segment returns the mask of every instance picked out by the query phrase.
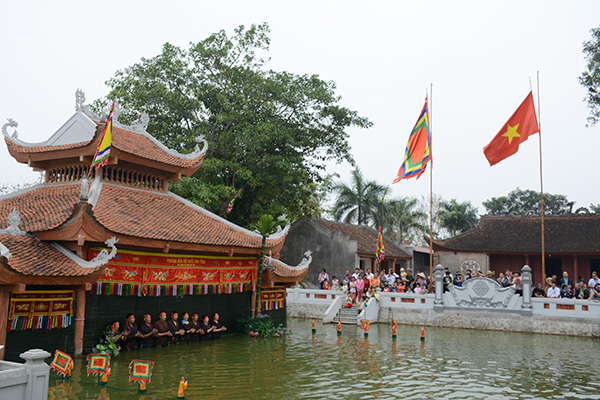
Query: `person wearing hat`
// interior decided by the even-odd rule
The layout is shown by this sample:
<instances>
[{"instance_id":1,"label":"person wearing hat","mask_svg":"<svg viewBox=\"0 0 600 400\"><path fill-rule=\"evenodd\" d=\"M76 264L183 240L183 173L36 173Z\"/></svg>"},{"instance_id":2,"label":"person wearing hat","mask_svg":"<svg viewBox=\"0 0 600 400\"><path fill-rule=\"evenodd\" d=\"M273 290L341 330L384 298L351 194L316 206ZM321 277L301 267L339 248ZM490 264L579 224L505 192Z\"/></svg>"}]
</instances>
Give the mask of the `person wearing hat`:
<instances>
[{"instance_id":1,"label":"person wearing hat","mask_svg":"<svg viewBox=\"0 0 600 400\"><path fill-rule=\"evenodd\" d=\"M143 317L144 322L139 328L139 347L144 348L152 347L153 343L153 336L155 332L156 334L156 329L152 326L151 321L151 315L146 313Z\"/></svg>"},{"instance_id":2,"label":"person wearing hat","mask_svg":"<svg viewBox=\"0 0 600 400\"><path fill-rule=\"evenodd\" d=\"M406 271L406 286L412 288L414 280L415 280L414 275L413 277L411 268L407 268Z\"/></svg>"},{"instance_id":3,"label":"person wearing hat","mask_svg":"<svg viewBox=\"0 0 600 400\"><path fill-rule=\"evenodd\" d=\"M167 313L162 311L159 315L159 319L154 325L155 330L154 337L154 344L158 347L166 345L169 338L172 337L172 333L169 331L168 326L166 319Z\"/></svg>"},{"instance_id":4,"label":"person wearing hat","mask_svg":"<svg viewBox=\"0 0 600 400\"><path fill-rule=\"evenodd\" d=\"M135 323L135 318L134 314L130 313L126 315L126 321L121 334L121 341L122 349L127 351L137 349L137 337L139 337L138 327Z\"/></svg>"},{"instance_id":5,"label":"person wearing hat","mask_svg":"<svg viewBox=\"0 0 600 400\"><path fill-rule=\"evenodd\" d=\"M421 290L423 290L423 288L427 286L427 279L424 273L423 272L419 272L418 274L417 272L417 278L416 282L420 284Z\"/></svg>"},{"instance_id":6,"label":"person wearing hat","mask_svg":"<svg viewBox=\"0 0 600 400\"><path fill-rule=\"evenodd\" d=\"M495 279L494 275L494 271L490 270L488 270L487 273L487 278L494 280Z\"/></svg>"}]
</instances>

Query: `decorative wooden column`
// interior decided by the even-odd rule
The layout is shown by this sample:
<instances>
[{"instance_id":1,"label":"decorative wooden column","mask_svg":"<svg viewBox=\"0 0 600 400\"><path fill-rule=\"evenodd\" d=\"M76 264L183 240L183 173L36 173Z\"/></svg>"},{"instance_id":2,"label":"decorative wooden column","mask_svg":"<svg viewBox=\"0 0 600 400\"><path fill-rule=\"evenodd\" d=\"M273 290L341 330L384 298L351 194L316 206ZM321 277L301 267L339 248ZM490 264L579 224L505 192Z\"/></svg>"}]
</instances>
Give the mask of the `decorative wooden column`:
<instances>
[{"instance_id":1,"label":"decorative wooden column","mask_svg":"<svg viewBox=\"0 0 600 400\"><path fill-rule=\"evenodd\" d=\"M80 289L75 291L75 295L77 303L76 305L75 326L74 353L76 355L82 354L83 350L83 343L84 329L85 315L86 291Z\"/></svg>"},{"instance_id":2,"label":"decorative wooden column","mask_svg":"<svg viewBox=\"0 0 600 400\"><path fill-rule=\"evenodd\" d=\"M9 307L10 292L5 288L0 287L0 345L4 346L0 351L0 360L4 359L5 348L6 344L7 326Z\"/></svg>"}]
</instances>

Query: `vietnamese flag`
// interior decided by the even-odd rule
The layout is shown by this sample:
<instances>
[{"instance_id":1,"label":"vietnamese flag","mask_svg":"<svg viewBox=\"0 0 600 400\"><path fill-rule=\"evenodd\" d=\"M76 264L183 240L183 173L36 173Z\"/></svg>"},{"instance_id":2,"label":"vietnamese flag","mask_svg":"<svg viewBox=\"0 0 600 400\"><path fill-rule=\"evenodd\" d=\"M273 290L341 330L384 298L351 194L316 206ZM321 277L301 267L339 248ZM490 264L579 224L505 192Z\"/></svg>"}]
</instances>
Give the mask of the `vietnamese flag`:
<instances>
[{"instance_id":1,"label":"vietnamese flag","mask_svg":"<svg viewBox=\"0 0 600 400\"><path fill-rule=\"evenodd\" d=\"M491 166L514 154L518 151L520 143L525 142L530 135L540 132L535 111L532 92L531 91L524 101L512 115L488 145L483 148L484 154Z\"/></svg>"}]
</instances>

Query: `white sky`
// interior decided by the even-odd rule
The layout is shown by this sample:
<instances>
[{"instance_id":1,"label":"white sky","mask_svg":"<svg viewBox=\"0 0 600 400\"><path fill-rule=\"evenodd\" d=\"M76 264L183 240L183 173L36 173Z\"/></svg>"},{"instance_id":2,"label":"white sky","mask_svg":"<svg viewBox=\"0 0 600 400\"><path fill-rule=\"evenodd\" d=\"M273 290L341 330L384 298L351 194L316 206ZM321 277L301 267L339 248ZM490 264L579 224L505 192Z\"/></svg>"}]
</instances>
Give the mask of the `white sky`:
<instances>
[{"instance_id":1,"label":"white sky","mask_svg":"<svg viewBox=\"0 0 600 400\"><path fill-rule=\"evenodd\" d=\"M543 133L544 183L545 192L565 194L579 206L600 203L600 127L586 128L585 91L576 80L584 69L582 42L590 39L589 29L600 25L600 1L592 1L354 1L250 1L173 2L89 1L53 1L1 2L2 28L0 35L0 125L9 117L18 120L20 139L31 142L44 141L53 134L74 111L76 88L83 88L88 103L109 93L104 83L117 70L158 54L165 41L184 47L224 28L231 35L236 25L269 22L271 29L270 68L301 74L319 74L323 79L336 81L342 104L375 122L371 130L350 129L352 153L368 179L391 184L399 168L409 134L422 107L426 88L433 84L432 114L434 169L434 191L447 199L470 200L484 212L481 202L493 196L501 196L518 187L539 190L539 158L537 134L524 143L517 154L490 168L482 150L529 92L529 76L535 85L536 70L541 72L541 121ZM10 157L3 140L0 144L0 183L19 183L36 180L37 175ZM419 196L429 194L429 174L425 174L417 181L412 179L393 185L395 196ZM329 167L347 182L352 168L347 163Z\"/></svg>"}]
</instances>

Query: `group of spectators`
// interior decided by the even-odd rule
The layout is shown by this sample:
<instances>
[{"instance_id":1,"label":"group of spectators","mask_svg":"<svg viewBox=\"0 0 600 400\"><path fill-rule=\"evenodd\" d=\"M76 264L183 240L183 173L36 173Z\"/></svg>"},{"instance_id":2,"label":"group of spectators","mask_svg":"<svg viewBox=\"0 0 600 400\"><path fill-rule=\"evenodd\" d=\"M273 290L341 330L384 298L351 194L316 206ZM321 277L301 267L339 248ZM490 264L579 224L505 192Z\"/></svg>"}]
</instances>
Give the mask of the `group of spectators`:
<instances>
[{"instance_id":1,"label":"group of spectators","mask_svg":"<svg viewBox=\"0 0 600 400\"><path fill-rule=\"evenodd\" d=\"M370 269L365 270L357 268L352 275L348 269L341 281L335 276L332 277L330 285L328 273L323 268L318 277L319 285L321 289L343 290L348 296L348 304L358 304L374 295L377 288L387 292L426 294L435 292L435 277L427 277L421 272L413 276L410 268L400 268L400 276L392 270L387 271L382 270L379 275L373 274ZM545 284L539 283L532 291L532 297L571 298L587 300L600 300L600 280L596 271L592 272L592 276L587 282L579 275L577 283L570 279L566 270L560 280L555 275L547 278ZM515 286L517 295L522 295L523 287L520 271L512 271L508 270L499 273L496 278L494 271L488 271L485 275L479 270L473 272L468 268L464 275L458 272L453 277L448 268L444 268L443 287L444 292L448 291L451 284L461 288L467 280L476 277L486 277L496 281L503 287Z\"/></svg>"},{"instance_id":2,"label":"group of spectators","mask_svg":"<svg viewBox=\"0 0 600 400\"><path fill-rule=\"evenodd\" d=\"M330 285L329 282L329 277L325 269L322 269L318 277L320 289L341 290L349 296L353 304L359 304L364 295L367 299L375 295L375 290L379 288L384 292L415 293L419 294L434 293L434 279L429 279L421 272L413 276L410 268L405 269L401 267L399 275L392 270L382 270L378 275L372 273L370 269L363 270L357 267L352 275L348 269L341 281L335 276L332 277Z\"/></svg>"},{"instance_id":3,"label":"group of spectators","mask_svg":"<svg viewBox=\"0 0 600 400\"><path fill-rule=\"evenodd\" d=\"M123 326L117 321L110 326L110 335L112 341L121 346L121 350L131 350L140 347L158 347L167 345L216 339L221 338L221 333L228 329L219 322L219 314L215 313L211 319L206 314L200 322L198 313L191 314L184 313L180 321L178 312L171 312L168 321L166 312L160 312L158 321L153 324L151 314L143 315L143 322L138 328L134 314L129 313Z\"/></svg>"},{"instance_id":4,"label":"group of spectators","mask_svg":"<svg viewBox=\"0 0 600 400\"><path fill-rule=\"evenodd\" d=\"M579 275L577 283L570 279L567 272L564 270L562 279L558 280L556 275L547 278L545 284L539 282L532 292L532 297L562 298L586 300L600 300L600 281L596 271L592 272L592 276L587 282Z\"/></svg>"}]
</instances>

